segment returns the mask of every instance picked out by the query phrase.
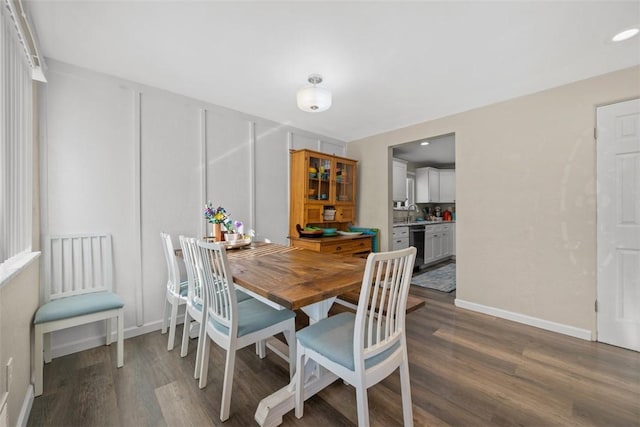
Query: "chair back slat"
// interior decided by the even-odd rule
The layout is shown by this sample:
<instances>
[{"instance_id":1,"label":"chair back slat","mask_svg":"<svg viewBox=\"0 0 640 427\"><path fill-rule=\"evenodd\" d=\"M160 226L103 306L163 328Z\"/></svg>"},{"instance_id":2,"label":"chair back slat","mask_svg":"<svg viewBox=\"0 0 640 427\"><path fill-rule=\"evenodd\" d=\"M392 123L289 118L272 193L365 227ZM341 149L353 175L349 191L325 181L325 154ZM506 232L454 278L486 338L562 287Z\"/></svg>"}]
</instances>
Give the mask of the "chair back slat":
<instances>
[{"instance_id":1,"label":"chair back slat","mask_svg":"<svg viewBox=\"0 0 640 427\"><path fill-rule=\"evenodd\" d=\"M411 247L406 249L391 252L377 253L371 253L367 259L355 321L354 352L356 366L363 366L365 360L382 352L394 345L404 337L404 328L407 298L417 249Z\"/></svg>"},{"instance_id":2,"label":"chair back slat","mask_svg":"<svg viewBox=\"0 0 640 427\"><path fill-rule=\"evenodd\" d=\"M99 291L111 291L113 284L113 266L111 236L107 234L90 234L86 235L52 236L46 239L45 250L44 302L59 298Z\"/></svg>"},{"instance_id":3,"label":"chair back slat","mask_svg":"<svg viewBox=\"0 0 640 427\"><path fill-rule=\"evenodd\" d=\"M231 336L235 336L237 329L237 323L234 319L237 306L237 302L234 284L232 281L225 248L222 244L198 241L198 255L197 262L200 281L203 284L207 309L207 317L230 329Z\"/></svg>"},{"instance_id":4,"label":"chair back slat","mask_svg":"<svg viewBox=\"0 0 640 427\"><path fill-rule=\"evenodd\" d=\"M163 245L163 251L167 265L168 277L167 286L170 291L175 294L179 294L180 290L180 273L171 237L168 233L161 232L161 236Z\"/></svg>"},{"instance_id":5,"label":"chair back slat","mask_svg":"<svg viewBox=\"0 0 640 427\"><path fill-rule=\"evenodd\" d=\"M198 248L196 239L183 236L179 237L187 274L188 286L188 293L187 297L188 301L191 305L199 305L204 306L205 303L203 290L197 270L197 265L196 260Z\"/></svg>"}]
</instances>

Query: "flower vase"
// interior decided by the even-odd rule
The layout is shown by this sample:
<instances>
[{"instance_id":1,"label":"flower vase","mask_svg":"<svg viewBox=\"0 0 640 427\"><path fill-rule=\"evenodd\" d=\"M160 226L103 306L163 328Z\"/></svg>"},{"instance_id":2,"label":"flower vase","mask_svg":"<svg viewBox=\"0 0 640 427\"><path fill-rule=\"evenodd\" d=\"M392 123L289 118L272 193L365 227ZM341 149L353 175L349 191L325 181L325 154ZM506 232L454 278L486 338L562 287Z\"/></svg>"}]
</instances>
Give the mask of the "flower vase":
<instances>
[{"instance_id":1,"label":"flower vase","mask_svg":"<svg viewBox=\"0 0 640 427\"><path fill-rule=\"evenodd\" d=\"M221 224L219 223L214 223L213 225L212 223L213 235L213 236L216 242L220 242L224 239L222 237Z\"/></svg>"}]
</instances>

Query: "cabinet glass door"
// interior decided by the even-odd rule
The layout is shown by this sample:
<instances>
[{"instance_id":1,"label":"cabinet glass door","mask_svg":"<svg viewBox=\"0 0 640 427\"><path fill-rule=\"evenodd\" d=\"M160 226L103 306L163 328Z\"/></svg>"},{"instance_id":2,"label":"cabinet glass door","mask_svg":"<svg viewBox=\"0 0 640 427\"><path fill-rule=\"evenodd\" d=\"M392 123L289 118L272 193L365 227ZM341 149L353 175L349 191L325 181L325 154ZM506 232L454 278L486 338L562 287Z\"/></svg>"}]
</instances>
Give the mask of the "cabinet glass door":
<instances>
[{"instance_id":1,"label":"cabinet glass door","mask_svg":"<svg viewBox=\"0 0 640 427\"><path fill-rule=\"evenodd\" d=\"M331 188L330 184L331 180L331 159L323 157L310 155L308 159L308 176L307 197L309 200L328 201L331 196Z\"/></svg>"},{"instance_id":2,"label":"cabinet glass door","mask_svg":"<svg viewBox=\"0 0 640 427\"><path fill-rule=\"evenodd\" d=\"M353 204L355 200L355 164L351 162L338 161L336 163L336 173L335 177L336 193L335 199L336 203L344 203Z\"/></svg>"}]
</instances>

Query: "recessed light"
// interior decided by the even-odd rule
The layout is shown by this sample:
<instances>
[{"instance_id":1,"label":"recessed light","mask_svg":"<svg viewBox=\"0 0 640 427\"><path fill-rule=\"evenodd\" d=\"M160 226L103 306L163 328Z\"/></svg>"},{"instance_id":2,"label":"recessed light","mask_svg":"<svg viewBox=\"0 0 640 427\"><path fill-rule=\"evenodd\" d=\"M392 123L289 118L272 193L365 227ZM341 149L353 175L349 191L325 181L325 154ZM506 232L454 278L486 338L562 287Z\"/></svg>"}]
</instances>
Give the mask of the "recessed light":
<instances>
[{"instance_id":1,"label":"recessed light","mask_svg":"<svg viewBox=\"0 0 640 427\"><path fill-rule=\"evenodd\" d=\"M629 28L614 35L611 40L614 42L619 42L630 39L631 38L637 35L640 31L640 29L636 28Z\"/></svg>"},{"instance_id":2,"label":"recessed light","mask_svg":"<svg viewBox=\"0 0 640 427\"><path fill-rule=\"evenodd\" d=\"M429 142L428 141L424 141L420 143L421 146L425 146L429 145Z\"/></svg>"}]
</instances>

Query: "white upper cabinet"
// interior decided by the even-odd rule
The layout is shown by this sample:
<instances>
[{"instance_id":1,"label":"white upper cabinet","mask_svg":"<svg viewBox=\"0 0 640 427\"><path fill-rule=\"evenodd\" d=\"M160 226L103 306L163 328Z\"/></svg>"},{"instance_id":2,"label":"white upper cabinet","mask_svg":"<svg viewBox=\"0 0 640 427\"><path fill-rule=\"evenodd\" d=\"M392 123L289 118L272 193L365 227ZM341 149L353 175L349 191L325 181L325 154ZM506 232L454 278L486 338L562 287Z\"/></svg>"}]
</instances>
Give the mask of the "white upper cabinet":
<instances>
[{"instance_id":1,"label":"white upper cabinet","mask_svg":"<svg viewBox=\"0 0 640 427\"><path fill-rule=\"evenodd\" d=\"M455 202L455 169L439 169L428 167L416 169L416 203Z\"/></svg>"},{"instance_id":2,"label":"white upper cabinet","mask_svg":"<svg viewBox=\"0 0 640 427\"><path fill-rule=\"evenodd\" d=\"M393 159L393 172L392 177L393 181L392 185L393 191L393 201L405 201L407 198L407 189L406 185L407 173L407 162L402 160L397 159Z\"/></svg>"},{"instance_id":3,"label":"white upper cabinet","mask_svg":"<svg viewBox=\"0 0 640 427\"><path fill-rule=\"evenodd\" d=\"M439 172L440 179L439 184L440 188L439 201L442 202L455 202L456 197L455 190L455 169L441 169Z\"/></svg>"},{"instance_id":4,"label":"white upper cabinet","mask_svg":"<svg viewBox=\"0 0 640 427\"><path fill-rule=\"evenodd\" d=\"M440 187L439 170L434 168L428 167L424 168L420 168L416 169L416 203L426 203L437 202L439 201Z\"/></svg>"}]
</instances>

